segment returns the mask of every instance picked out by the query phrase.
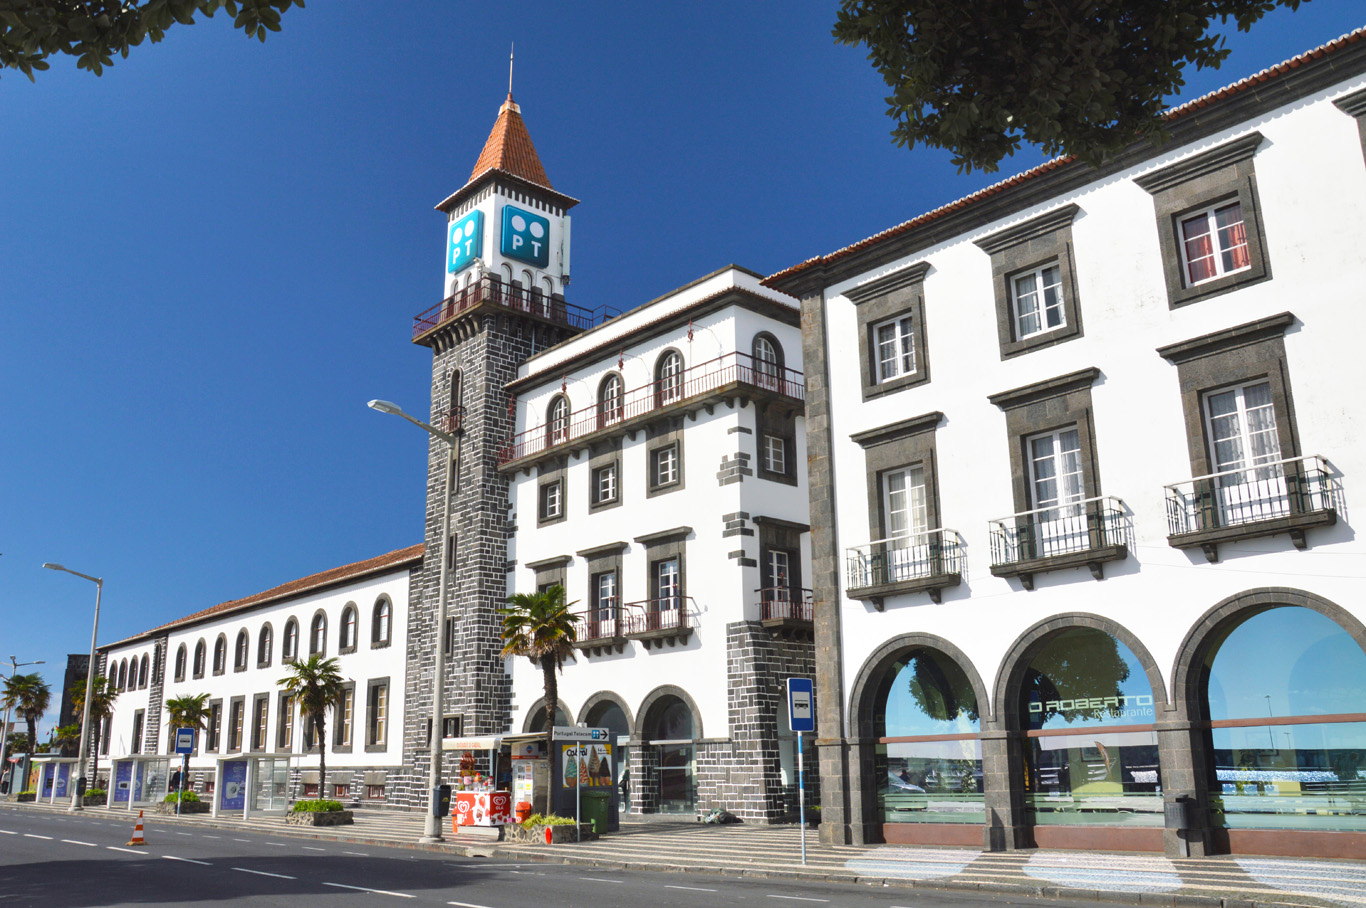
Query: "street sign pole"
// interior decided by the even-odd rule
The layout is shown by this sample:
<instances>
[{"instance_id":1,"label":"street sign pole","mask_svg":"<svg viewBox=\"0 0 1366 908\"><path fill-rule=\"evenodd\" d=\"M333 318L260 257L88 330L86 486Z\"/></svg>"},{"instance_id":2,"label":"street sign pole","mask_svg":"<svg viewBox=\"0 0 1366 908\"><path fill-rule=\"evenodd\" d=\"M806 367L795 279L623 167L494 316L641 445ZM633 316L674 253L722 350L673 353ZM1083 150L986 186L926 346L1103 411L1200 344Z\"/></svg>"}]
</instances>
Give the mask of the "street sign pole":
<instances>
[{"instance_id":1,"label":"street sign pole","mask_svg":"<svg viewBox=\"0 0 1366 908\"><path fill-rule=\"evenodd\" d=\"M581 744L577 747L575 782L575 801L576 841L581 840L581 814L580 797L581 783L583 768L583 748Z\"/></svg>"},{"instance_id":2,"label":"street sign pole","mask_svg":"<svg viewBox=\"0 0 1366 908\"><path fill-rule=\"evenodd\" d=\"M799 786L799 824L801 828L801 863L806 866L805 824L804 803L805 802L803 751L803 733L799 731L797 735L797 766Z\"/></svg>"},{"instance_id":3,"label":"street sign pole","mask_svg":"<svg viewBox=\"0 0 1366 908\"><path fill-rule=\"evenodd\" d=\"M805 802L803 733L808 731L815 732L814 695L814 683L810 678L787 678L789 727L797 735L797 763L799 806L799 816L801 847L801 863L806 865L805 824Z\"/></svg>"}]
</instances>

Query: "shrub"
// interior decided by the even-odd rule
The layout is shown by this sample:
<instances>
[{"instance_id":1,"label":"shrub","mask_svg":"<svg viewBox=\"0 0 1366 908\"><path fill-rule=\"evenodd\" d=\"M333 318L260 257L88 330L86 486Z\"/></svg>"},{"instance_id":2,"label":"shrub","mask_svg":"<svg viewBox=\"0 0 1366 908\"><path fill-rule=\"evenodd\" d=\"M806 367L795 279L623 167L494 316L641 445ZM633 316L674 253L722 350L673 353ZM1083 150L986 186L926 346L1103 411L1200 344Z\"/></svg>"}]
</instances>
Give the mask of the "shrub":
<instances>
[{"instance_id":1,"label":"shrub","mask_svg":"<svg viewBox=\"0 0 1366 908\"><path fill-rule=\"evenodd\" d=\"M342 803L336 800L319 798L299 801L292 806L292 812L325 812L340 811L344 809Z\"/></svg>"},{"instance_id":2,"label":"shrub","mask_svg":"<svg viewBox=\"0 0 1366 908\"><path fill-rule=\"evenodd\" d=\"M572 818L562 817L552 814L544 815L538 813L532 815L520 824L523 829L529 830L539 826L573 826L575 821Z\"/></svg>"},{"instance_id":3,"label":"shrub","mask_svg":"<svg viewBox=\"0 0 1366 908\"><path fill-rule=\"evenodd\" d=\"M107 796L107 790L100 788L93 788L86 791L85 797L90 798L103 798Z\"/></svg>"},{"instance_id":4,"label":"shrub","mask_svg":"<svg viewBox=\"0 0 1366 908\"><path fill-rule=\"evenodd\" d=\"M167 794L164 799L164 803L194 803L199 802L200 798L196 792L188 790L183 792L172 792Z\"/></svg>"}]
</instances>

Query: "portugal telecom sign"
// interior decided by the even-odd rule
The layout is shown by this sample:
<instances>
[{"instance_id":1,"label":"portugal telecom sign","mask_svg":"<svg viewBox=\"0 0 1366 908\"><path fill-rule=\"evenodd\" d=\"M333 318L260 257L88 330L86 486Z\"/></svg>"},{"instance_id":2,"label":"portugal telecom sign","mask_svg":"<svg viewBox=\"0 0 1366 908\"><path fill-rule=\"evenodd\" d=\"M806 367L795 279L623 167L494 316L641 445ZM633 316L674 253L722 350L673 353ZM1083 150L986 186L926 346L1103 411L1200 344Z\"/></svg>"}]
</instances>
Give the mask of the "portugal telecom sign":
<instances>
[{"instance_id":1,"label":"portugal telecom sign","mask_svg":"<svg viewBox=\"0 0 1366 908\"><path fill-rule=\"evenodd\" d=\"M500 251L504 256L543 268L549 264L549 219L510 205L504 205L503 212Z\"/></svg>"},{"instance_id":2,"label":"portugal telecom sign","mask_svg":"<svg viewBox=\"0 0 1366 908\"><path fill-rule=\"evenodd\" d=\"M483 228L483 211L475 210L465 217L451 225L448 237L448 273L458 273L478 258L482 250Z\"/></svg>"}]
</instances>

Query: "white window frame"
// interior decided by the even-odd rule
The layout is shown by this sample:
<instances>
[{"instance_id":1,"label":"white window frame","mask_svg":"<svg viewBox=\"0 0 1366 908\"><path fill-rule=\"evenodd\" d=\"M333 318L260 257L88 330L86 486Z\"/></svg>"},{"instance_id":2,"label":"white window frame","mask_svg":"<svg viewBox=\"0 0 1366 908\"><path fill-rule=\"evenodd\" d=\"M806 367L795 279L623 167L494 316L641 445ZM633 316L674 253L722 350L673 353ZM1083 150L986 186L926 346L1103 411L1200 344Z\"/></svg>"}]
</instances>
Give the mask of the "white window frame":
<instances>
[{"instance_id":1,"label":"white window frame","mask_svg":"<svg viewBox=\"0 0 1366 908\"><path fill-rule=\"evenodd\" d=\"M1247 236L1246 220L1243 215L1241 200L1236 200L1212 206L1203 210L1181 216L1177 225L1178 243L1182 268L1182 279L1186 287L1192 287L1251 269L1252 265L1252 252ZM1214 272L1211 276L1198 280L1192 280L1187 225L1202 221L1208 233L1197 235L1210 237ZM1243 225L1244 242L1239 245L1224 245L1225 236L1218 225L1218 214L1231 208L1238 208L1238 221L1222 229L1229 230L1238 225ZM1224 258L1238 248L1243 248L1247 264L1236 268L1228 268Z\"/></svg>"},{"instance_id":2,"label":"white window frame","mask_svg":"<svg viewBox=\"0 0 1366 908\"><path fill-rule=\"evenodd\" d=\"M925 481L925 471L923 465L914 465L888 471L882 474L882 498L885 534L887 538L894 538L923 535L928 529L928 508Z\"/></svg>"},{"instance_id":3,"label":"white window frame","mask_svg":"<svg viewBox=\"0 0 1366 908\"><path fill-rule=\"evenodd\" d=\"M354 688L348 688L343 691L340 707L337 711L338 731L338 740L336 746L347 747L352 746L352 726L354 715Z\"/></svg>"},{"instance_id":4,"label":"white window frame","mask_svg":"<svg viewBox=\"0 0 1366 908\"><path fill-rule=\"evenodd\" d=\"M782 600L787 598L787 592L791 587L791 555L787 550L779 549L769 549L765 567L766 574L765 584L769 591L769 598Z\"/></svg>"},{"instance_id":5,"label":"white window frame","mask_svg":"<svg viewBox=\"0 0 1366 908\"><path fill-rule=\"evenodd\" d=\"M623 413L624 383L620 376L614 373L604 379L601 390L601 397L599 403L599 420L603 425L612 424L621 420Z\"/></svg>"},{"instance_id":6,"label":"white window frame","mask_svg":"<svg viewBox=\"0 0 1366 908\"><path fill-rule=\"evenodd\" d=\"M1012 275L1010 281L1012 316L1015 325L1016 341L1041 335L1067 327L1066 310L1060 263L1055 260L1033 269ZM1027 291L1021 291L1021 281L1033 279L1034 289ZM1029 319L1037 320L1037 327L1033 330L1027 330L1026 323ZM1056 314L1057 324L1049 324L1049 318ZM1025 312L1026 299L1031 308ZM1050 300L1049 291L1054 294Z\"/></svg>"},{"instance_id":7,"label":"white window frame","mask_svg":"<svg viewBox=\"0 0 1366 908\"><path fill-rule=\"evenodd\" d=\"M1047 509L1051 512L1056 512L1056 516L1046 518L1041 515L1040 520L1080 515L1081 504L1085 499L1085 481L1080 444L1079 426L1072 425L1052 431L1029 436L1024 440L1029 467L1030 492L1032 509ZM1037 442L1049 441L1051 450L1044 457L1036 453ZM1045 498L1040 489L1047 483L1054 483L1054 494ZM1041 468L1046 464L1052 468L1052 475L1043 475ZM1068 469L1068 456L1073 457L1075 469Z\"/></svg>"},{"instance_id":8,"label":"white window frame","mask_svg":"<svg viewBox=\"0 0 1366 908\"><path fill-rule=\"evenodd\" d=\"M617 500L619 485L617 478L617 463L609 463L597 468L593 476L595 498L593 503L600 504L611 503Z\"/></svg>"},{"instance_id":9,"label":"white window frame","mask_svg":"<svg viewBox=\"0 0 1366 908\"><path fill-rule=\"evenodd\" d=\"M904 313L890 319L875 323L872 327L873 346L876 363L877 382L881 384L916 373L917 367L913 319L910 314ZM890 329L890 336L884 340L883 329Z\"/></svg>"},{"instance_id":10,"label":"white window frame","mask_svg":"<svg viewBox=\"0 0 1366 908\"><path fill-rule=\"evenodd\" d=\"M684 367L682 355L676 351L668 351L660 361L658 381L659 395L659 401L661 405L667 405L681 400L683 396L683 379Z\"/></svg>"},{"instance_id":11,"label":"white window frame","mask_svg":"<svg viewBox=\"0 0 1366 908\"><path fill-rule=\"evenodd\" d=\"M786 475L786 439L782 436L769 433L765 433L763 446L764 468L767 472Z\"/></svg>"},{"instance_id":12,"label":"white window frame","mask_svg":"<svg viewBox=\"0 0 1366 908\"><path fill-rule=\"evenodd\" d=\"M655 577L655 605L660 610L671 610L680 607L681 591L681 562L677 555L657 561L654 565Z\"/></svg>"},{"instance_id":13,"label":"white window frame","mask_svg":"<svg viewBox=\"0 0 1366 908\"><path fill-rule=\"evenodd\" d=\"M663 487L677 483L679 479L678 460L678 446L676 442L656 449L653 453L652 473L655 487Z\"/></svg>"},{"instance_id":14,"label":"white window frame","mask_svg":"<svg viewBox=\"0 0 1366 908\"><path fill-rule=\"evenodd\" d=\"M557 519L563 515L563 481L557 480L540 486L540 519L545 520Z\"/></svg>"}]
</instances>

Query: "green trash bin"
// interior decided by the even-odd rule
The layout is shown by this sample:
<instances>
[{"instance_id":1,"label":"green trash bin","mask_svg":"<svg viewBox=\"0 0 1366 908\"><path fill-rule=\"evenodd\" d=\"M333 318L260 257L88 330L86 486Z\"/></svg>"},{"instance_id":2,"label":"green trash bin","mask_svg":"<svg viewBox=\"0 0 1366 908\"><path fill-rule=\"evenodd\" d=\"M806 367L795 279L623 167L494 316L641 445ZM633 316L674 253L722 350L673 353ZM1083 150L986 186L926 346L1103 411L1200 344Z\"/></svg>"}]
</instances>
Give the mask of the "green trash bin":
<instances>
[{"instance_id":1,"label":"green trash bin","mask_svg":"<svg viewBox=\"0 0 1366 908\"><path fill-rule=\"evenodd\" d=\"M591 823L592 831L596 834L605 834L608 830L608 822L611 796L609 792L596 791L581 791L580 796L580 814L582 822Z\"/></svg>"}]
</instances>

